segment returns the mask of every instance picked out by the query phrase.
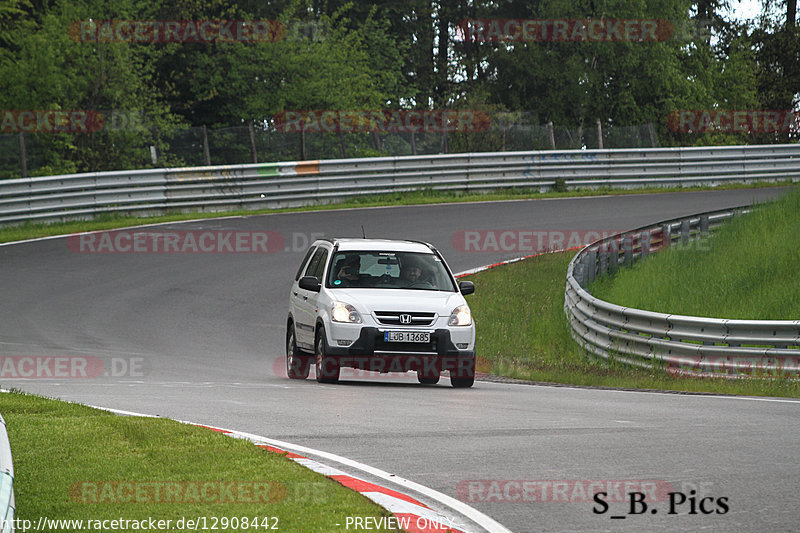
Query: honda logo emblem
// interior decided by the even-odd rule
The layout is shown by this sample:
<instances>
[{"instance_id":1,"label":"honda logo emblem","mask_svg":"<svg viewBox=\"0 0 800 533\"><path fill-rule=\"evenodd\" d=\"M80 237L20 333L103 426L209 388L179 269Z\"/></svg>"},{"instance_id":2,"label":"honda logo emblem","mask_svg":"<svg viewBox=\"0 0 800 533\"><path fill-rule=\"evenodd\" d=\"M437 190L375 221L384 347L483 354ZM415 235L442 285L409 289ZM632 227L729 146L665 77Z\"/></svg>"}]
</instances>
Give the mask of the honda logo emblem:
<instances>
[{"instance_id":1,"label":"honda logo emblem","mask_svg":"<svg viewBox=\"0 0 800 533\"><path fill-rule=\"evenodd\" d=\"M400 323L403 324L411 324L412 320L412 316L409 314L400 314L399 319L400 317Z\"/></svg>"}]
</instances>

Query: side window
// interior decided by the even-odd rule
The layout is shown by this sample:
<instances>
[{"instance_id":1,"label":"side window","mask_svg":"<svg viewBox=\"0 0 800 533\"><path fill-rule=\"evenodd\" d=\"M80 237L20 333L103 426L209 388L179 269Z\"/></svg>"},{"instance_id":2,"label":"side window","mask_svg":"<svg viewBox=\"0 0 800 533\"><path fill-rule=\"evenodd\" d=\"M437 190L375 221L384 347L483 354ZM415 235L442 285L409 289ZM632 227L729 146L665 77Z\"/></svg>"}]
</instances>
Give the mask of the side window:
<instances>
[{"instance_id":1,"label":"side window","mask_svg":"<svg viewBox=\"0 0 800 533\"><path fill-rule=\"evenodd\" d=\"M318 270L321 271L324 269L324 262L321 268L320 264L322 261L323 256L327 257L327 250L324 248L318 248L315 253L308 265L305 271L305 276L314 276L317 274Z\"/></svg>"},{"instance_id":2,"label":"side window","mask_svg":"<svg viewBox=\"0 0 800 533\"><path fill-rule=\"evenodd\" d=\"M320 248L322 249L318 250L322 252L319 262L318 262L313 274L321 283L323 279L324 270L327 262L328 254L328 250L324 248Z\"/></svg>"},{"instance_id":3,"label":"side window","mask_svg":"<svg viewBox=\"0 0 800 533\"><path fill-rule=\"evenodd\" d=\"M308 261L309 257L311 256L315 249L315 248L316 247L312 246L304 257L296 274L295 281L298 281L301 276L303 271L303 267L305 266Z\"/></svg>"}]
</instances>

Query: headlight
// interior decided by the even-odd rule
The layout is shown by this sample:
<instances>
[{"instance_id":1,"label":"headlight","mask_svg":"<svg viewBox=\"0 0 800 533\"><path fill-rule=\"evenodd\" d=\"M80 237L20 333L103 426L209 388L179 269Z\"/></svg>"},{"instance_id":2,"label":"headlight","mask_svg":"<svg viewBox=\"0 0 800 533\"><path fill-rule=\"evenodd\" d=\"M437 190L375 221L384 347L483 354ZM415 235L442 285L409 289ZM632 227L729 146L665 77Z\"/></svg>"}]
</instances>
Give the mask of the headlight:
<instances>
[{"instance_id":1,"label":"headlight","mask_svg":"<svg viewBox=\"0 0 800 533\"><path fill-rule=\"evenodd\" d=\"M471 317L471 313L467 305L461 305L454 309L451 314L447 325L454 326L467 326L471 325L472 321Z\"/></svg>"},{"instance_id":2,"label":"headlight","mask_svg":"<svg viewBox=\"0 0 800 533\"><path fill-rule=\"evenodd\" d=\"M357 310L352 305L341 302L334 302L332 308L331 316L333 321L337 322L352 323L361 323L362 321L361 317Z\"/></svg>"}]
</instances>

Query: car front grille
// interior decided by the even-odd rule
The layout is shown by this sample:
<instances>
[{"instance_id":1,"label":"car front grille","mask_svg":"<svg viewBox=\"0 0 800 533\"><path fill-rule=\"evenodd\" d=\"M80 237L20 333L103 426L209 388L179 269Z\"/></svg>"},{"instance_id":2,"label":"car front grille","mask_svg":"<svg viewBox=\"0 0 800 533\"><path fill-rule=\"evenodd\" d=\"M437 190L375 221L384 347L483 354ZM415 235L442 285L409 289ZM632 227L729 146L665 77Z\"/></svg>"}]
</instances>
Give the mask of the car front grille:
<instances>
[{"instance_id":1,"label":"car front grille","mask_svg":"<svg viewBox=\"0 0 800 533\"><path fill-rule=\"evenodd\" d=\"M378 322L385 325L404 326L430 326L434 321L436 317L435 313L425 312L410 312L388 311L375 311L375 317Z\"/></svg>"}]
</instances>

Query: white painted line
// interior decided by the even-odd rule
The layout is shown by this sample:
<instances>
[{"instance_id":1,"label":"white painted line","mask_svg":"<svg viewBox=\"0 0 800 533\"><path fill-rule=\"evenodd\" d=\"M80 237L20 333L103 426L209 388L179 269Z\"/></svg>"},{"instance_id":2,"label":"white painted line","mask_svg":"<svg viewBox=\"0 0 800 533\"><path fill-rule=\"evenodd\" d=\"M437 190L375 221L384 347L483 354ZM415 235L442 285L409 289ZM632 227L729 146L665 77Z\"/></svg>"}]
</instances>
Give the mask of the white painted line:
<instances>
[{"instance_id":1,"label":"white painted line","mask_svg":"<svg viewBox=\"0 0 800 533\"><path fill-rule=\"evenodd\" d=\"M429 498L455 510L481 526L491 533L512 533L507 528L486 515L458 500L435 490L379 469L342 456L287 442L268 438L252 434L236 431L241 435L253 440L257 440L276 447L285 449L298 453L313 455L348 466L389 482L424 495Z\"/></svg>"},{"instance_id":2,"label":"white painted line","mask_svg":"<svg viewBox=\"0 0 800 533\"><path fill-rule=\"evenodd\" d=\"M161 226L171 224L181 224L197 222L244 218L246 215L234 215L230 216L214 217L186 220L171 221L112 228L106 229L77 232L34 238L23 240L0 243L0 247L6 246L43 241L68 237L74 235L83 235L133 229ZM84 222L91 222L90 219Z\"/></svg>"},{"instance_id":3,"label":"white painted line","mask_svg":"<svg viewBox=\"0 0 800 533\"><path fill-rule=\"evenodd\" d=\"M572 248L551 250L540 252L525 256L510 259L499 262L481 266L454 274L454 277L458 278L480 272L497 267L521 261L527 259L545 255L578 250L582 247L574 247Z\"/></svg>"},{"instance_id":4,"label":"white painted line","mask_svg":"<svg viewBox=\"0 0 800 533\"><path fill-rule=\"evenodd\" d=\"M579 391L638 394L659 395L676 398L697 398L701 397L706 398L754 401L778 403L785 403L800 404L800 399L765 397L739 396L709 393L682 391L677 390L673 392L667 391L633 390L628 390L583 386L564 385L555 383L521 383L489 381L481 381L482 386L498 385L503 386L510 385L524 387L536 386L557 389L566 389Z\"/></svg>"},{"instance_id":5,"label":"white painted line","mask_svg":"<svg viewBox=\"0 0 800 533\"><path fill-rule=\"evenodd\" d=\"M468 204L486 204L510 202L592 199L609 197L614 195L594 195L585 196L546 198L526 198L499 200L486 200L463 202L446 202L427 204L393 205L354 207L331 209L304 209L296 210L290 207L291 211L264 213L256 213L244 215L234 215L162 222L112 228L100 230L95 230L40 237L30 239L0 243L0 247L5 246L62 238L72 235L80 235L104 232L142 228L173 224L181 224L206 221L224 220L262 216L290 215L300 213L319 213L333 211L343 211L384 209L446 206ZM644 195L648 193L634 193L629 196L638 196ZM83 222L93 222L89 218ZM148 217L137 217L144 219Z\"/></svg>"},{"instance_id":6,"label":"white painted line","mask_svg":"<svg viewBox=\"0 0 800 533\"><path fill-rule=\"evenodd\" d=\"M400 486L423 495L452 509L476 523L490 533L512 533L509 529L488 516L458 500L438 491L412 481L351 459L327 452L279 440L269 438L249 433L222 428L187 421L175 420L182 423L209 428L230 434L235 437L244 438L255 443L261 443L293 452L312 455L347 466L366 473L383 480ZM88 405L90 407L118 414L159 418L155 416L99 406ZM331 467L331 471L339 471Z\"/></svg>"}]
</instances>

